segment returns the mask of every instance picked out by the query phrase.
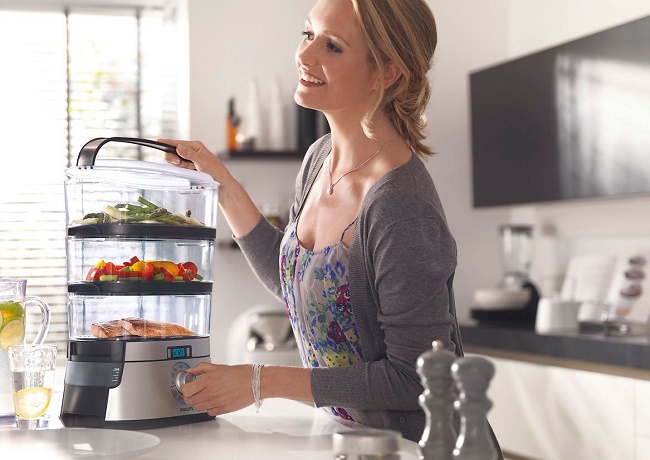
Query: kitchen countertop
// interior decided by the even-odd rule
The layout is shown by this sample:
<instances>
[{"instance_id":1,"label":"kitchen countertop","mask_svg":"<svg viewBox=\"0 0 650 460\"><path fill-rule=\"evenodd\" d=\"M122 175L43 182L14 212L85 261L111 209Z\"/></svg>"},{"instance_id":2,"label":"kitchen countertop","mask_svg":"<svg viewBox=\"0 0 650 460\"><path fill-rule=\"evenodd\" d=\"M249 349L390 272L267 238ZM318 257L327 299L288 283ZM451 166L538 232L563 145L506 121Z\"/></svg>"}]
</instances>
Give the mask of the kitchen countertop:
<instances>
[{"instance_id":1,"label":"kitchen countertop","mask_svg":"<svg viewBox=\"0 0 650 460\"><path fill-rule=\"evenodd\" d=\"M581 333L574 331L540 334L533 330L502 327L464 324L459 327L465 351L469 353L483 353L497 356L519 358L523 360L538 361L550 364L555 363L560 366L582 368L620 375L632 376L650 380L650 335L642 334L615 336L607 336L603 334Z\"/></svg>"},{"instance_id":2,"label":"kitchen countertop","mask_svg":"<svg viewBox=\"0 0 650 460\"><path fill-rule=\"evenodd\" d=\"M220 416L214 420L178 426L140 431L157 436L162 442L153 450L142 455L137 459L175 460L182 458L208 458L237 460L256 459L274 460L279 459L332 460L332 434L338 432L368 430L366 426L340 420L308 404L283 399L271 399L264 402L258 414L252 405L236 412ZM50 430L65 429L58 418L63 393L60 389L54 393L52 403L47 412L50 416ZM418 458L418 443L401 439L400 451L402 460L414 460ZM0 440L3 452L20 453L12 450L11 441L5 434L16 428L0 427ZM56 369L60 376L64 369ZM48 460L56 458L48 455Z\"/></svg>"}]
</instances>

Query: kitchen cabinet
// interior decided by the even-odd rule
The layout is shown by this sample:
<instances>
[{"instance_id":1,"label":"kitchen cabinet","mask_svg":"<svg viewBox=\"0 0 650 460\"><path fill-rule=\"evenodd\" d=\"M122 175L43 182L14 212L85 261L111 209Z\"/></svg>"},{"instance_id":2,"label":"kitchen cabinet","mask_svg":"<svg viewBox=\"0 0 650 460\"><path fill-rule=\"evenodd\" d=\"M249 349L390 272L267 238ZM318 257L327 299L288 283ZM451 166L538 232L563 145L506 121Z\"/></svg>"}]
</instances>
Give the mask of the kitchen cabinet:
<instances>
[{"instance_id":1,"label":"kitchen cabinet","mask_svg":"<svg viewBox=\"0 0 650 460\"><path fill-rule=\"evenodd\" d=\"M635 428L635 448L639 458L641 458L641 454L646 458L650 458L650 381L645 381L637 380L635 383Z\"/></svg>"},{"instance_id":2,"label":"kitchen cabinet","mask_svg":"<svg viewBox=\"0 0 650 460\"><path fill-rule=\"evenodd\" d=\"M643 460L649 457L635 451L636 434L635 429L635 407L640 407L635 398L635 379L621 377L492 357L496 370L488 395L494 405L489 415L490 422L503 448L508 451L534 459L613 460Z\"/></svg>"},{"instance_id":3,"label":"kitchen cabinet","mask_svg":"<svg viewBox=\"0 0 650 460\"><path fill-rule=\"evenodd\" d=\"M617 337L587 336L576 333L559 336L539 335L533 331L463 326L461 330L466 353L486 356L495 364L496 372L487 394L494 404L488 417L503 450L525 458L551 460L647 460L650 456L650 347L646 336Z\"/></svg>"}]
</instances>

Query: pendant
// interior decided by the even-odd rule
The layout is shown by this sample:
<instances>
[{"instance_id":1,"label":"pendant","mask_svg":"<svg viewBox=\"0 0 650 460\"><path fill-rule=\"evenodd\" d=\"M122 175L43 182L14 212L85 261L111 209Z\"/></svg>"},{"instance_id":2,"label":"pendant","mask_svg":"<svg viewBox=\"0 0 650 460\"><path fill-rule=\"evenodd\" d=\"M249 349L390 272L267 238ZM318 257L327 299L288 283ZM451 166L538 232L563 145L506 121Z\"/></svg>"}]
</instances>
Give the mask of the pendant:
<instances>
[{"instance_id":1,"label":"pendant","mask_svg":"<svg viewBox=\"0 0 650 460\"><path fill-rule=\"evenodd\" d=\"M333 192L333 184L329 184L328 189L327 191L330 196Z\"/></svg>"}]
</instances>

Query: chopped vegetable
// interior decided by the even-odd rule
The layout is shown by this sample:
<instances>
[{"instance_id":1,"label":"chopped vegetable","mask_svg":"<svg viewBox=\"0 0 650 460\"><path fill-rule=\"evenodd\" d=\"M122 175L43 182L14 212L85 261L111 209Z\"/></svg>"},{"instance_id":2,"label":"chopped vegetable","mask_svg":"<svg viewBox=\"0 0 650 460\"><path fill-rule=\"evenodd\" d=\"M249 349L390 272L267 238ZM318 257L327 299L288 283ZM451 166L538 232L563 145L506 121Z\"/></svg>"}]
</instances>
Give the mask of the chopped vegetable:
<instances>
[{"instance_id":1,"label":"chopped vegetable","mask_svg":"<svg viewBox=\"0 0 650 460\"><path fill-rule=\"evenodd\" d=\"M142 272L138 271L128 270L126 269L131 267L126 267L125 269L118 271L118 279L121 279L142 278Z\"/></svg>"},{"instance_id":2,"label":"chopped vegetable","mask_svg":"<svg viewBox=\"0 0 650 460\"><path fill-rule=\"evenodd\" d=\"M153 280L155 269L154 265L150 262L144 262L142 270L142 277L144 281L149 281Z\"/></svg>"},{"instance_id":3,"label":"chopped vegetable","mask_svg":"<svg viewBox=\"0 0 650 460\"><path fill-rule=\"evenodd\" d=\"M182 263L178 264L179 268L179 272L184 273L190 278L188 279L195 279L198 273L198 268L195 263L191 262L184 262L186 263Z\"/></svg>"},{"instance_id":4,"label":"chopped vegetable","mask_svg":"<svg viewBox=\"0 0 650 460\"><path fill-rule=\"evenodd\" d=\"M118 275L101 275L100 277L100 281L117 281L118 279Z\"/></svg>"},{"instance_id":5,"label":"chopped vegetable","mask_svg":"<svg viewBox=\"0 0 650 460\"><path fill-rule=\"evenodd\" d=\"M93 282L99 281L102 274L101 268L98 268L94 267L92 268L91 268L86 277L87 282L88 281L95 281Z\"/></svg>"},{"instance_id":6,"label":"chopped vegetable","mask_svg":"<svg viewBox=\"0 0 650 460\"><path fill-rule=\"evenodd\" d=\"M82 220L76 223L89 224L118 223L159 223L173 225L204 226L204 224L191 217L191 211L187 210L184 214L172 212L151 202L139 195L138 200L139 204L121 203L105 206L101 213L90 213L85 215Z\"/></svg>"},{"instance_id":7,"label":"chopped vegetable","mask_svg":"<svg viewBox=\"0 0 650 460\"><path fill-rule=\"evenodd\" d=\"M178 265L173 262L167 261L150 261L154 266L156 268L163 269L167 272L171 274L173 276L177 276L179 271Z\"/></svg>"},{"instance_id":8,"label":"chopped vegetable","mask_svg":"<svg viewBox=\"0 0 650 460\"><path fill-rule=\"evenodd\" d=\"M113 281L191 281L193 280L202 281L203 277L198 274L198 266L193 262L175 263L171 261L161 261L155 260L143 261L136 257L132 257L129 261L125 262L121 265L116 265L112 262L99 261L95 266L91 267L86 276L86 281L98 282Z\"/></svg>"}]
</instances>

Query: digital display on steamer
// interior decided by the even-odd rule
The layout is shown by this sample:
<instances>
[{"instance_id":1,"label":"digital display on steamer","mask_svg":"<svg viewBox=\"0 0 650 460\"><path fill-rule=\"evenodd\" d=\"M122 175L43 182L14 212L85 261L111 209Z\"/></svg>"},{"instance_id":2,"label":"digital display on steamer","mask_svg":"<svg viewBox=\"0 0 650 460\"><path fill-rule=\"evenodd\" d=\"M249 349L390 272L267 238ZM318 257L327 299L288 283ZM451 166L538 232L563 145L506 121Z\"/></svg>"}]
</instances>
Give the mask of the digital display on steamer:
<instances>
[{"instance_id":1,"label":"digital display on steamer","mask_svg":"<svg viewBox=\"0 0 650 460\"><path fill-rule=\"evenodd\" d=\"M187 345L188 346L168 347L167 350L167 355L168 359L188 358L192 357L191 346Z\"/></svg>"}]
</instances>

